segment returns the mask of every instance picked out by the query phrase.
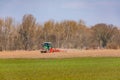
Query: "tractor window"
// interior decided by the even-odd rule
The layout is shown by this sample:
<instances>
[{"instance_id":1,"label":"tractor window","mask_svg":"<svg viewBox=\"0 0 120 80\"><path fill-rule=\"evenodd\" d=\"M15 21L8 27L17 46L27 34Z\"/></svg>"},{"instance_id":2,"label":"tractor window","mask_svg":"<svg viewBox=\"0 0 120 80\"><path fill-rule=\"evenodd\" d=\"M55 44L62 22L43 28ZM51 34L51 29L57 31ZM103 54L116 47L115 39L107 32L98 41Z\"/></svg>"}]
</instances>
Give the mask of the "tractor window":
<instances>
[{"instance_id":1,"label":"tractor window","mask_svg":"<svg viewBox=\"0 0 120 80\"><path fill-rule=\"evenodd\" d=\"M44 42L43 47L48 50L52 47L50 43L45 43Z\"/></svg>"}]
</instances>

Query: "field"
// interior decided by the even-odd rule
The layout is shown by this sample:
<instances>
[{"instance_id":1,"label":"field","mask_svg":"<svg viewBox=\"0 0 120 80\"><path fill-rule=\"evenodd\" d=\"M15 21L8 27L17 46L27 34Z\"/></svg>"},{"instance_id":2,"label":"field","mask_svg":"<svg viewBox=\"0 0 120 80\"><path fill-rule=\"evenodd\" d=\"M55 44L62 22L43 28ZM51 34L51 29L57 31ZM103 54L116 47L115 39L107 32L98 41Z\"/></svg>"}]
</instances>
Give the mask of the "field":
<instances>
[{"instance_id":1,"label":"field","mask_svg":"<svg viewBox=\"0 0 120 80\"><path fill-rule=\"evenodd\" d=\"M67 59L0 59L0 80L120 80L120 58L69 58Z\"/></svg>"},{"instance_id":2,"label":"field","mask_svg":"<svg viewBox=\"0 0 120 80\"><path fill-rule=\"evenodd\" d=\"M65 50L64 52L56 53L47 53L43 54L39 52L41 51L6 51L0 52L0 80L120 80L120 50Z\"/></svg>"},{"instance_id":3,"label":"field","mask_svg":"<svg viewBox=\"0 0 120 80\"><path fill-rule=\"evenodd\" d=\"M116 50L111 50L113 49L109 50L104 49L102 50L84 50L70 49L64 49L63 52L55 53L48 53L50 54L47 53L43 54L42 52L41 54L39 50L35 51L4 51L0 52L0 58L31 58L29 59L34 58L68 58L83 57L120 57L120 49Z\"/></svg>"}]
</instances>

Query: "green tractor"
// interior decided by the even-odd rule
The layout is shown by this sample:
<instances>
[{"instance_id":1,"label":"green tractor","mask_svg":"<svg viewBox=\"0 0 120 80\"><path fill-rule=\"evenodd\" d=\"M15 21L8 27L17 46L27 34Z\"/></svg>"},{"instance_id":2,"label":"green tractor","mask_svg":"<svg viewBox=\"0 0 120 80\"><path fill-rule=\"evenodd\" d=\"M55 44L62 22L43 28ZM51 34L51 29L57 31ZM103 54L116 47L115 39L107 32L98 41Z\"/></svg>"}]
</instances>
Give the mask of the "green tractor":
<instances>
[{"instance_id":1,"label":"green tractor","mask_svg":"<svg viewBox=\"0 0 120 80\"><path fill-rule=\"evenodd\" d=\"M45 42L41 44L42 48L41 53L46 53L50 52L50 50L52 47L52 43L50 42Z\"/></svg>"},{"instance_id":2,"label":"green tractor","mask_svg":"<svg viewBox=\"0 0 120 80\"><path fill-rule=\"evenodd\" d=\"M51 53L58 52L62 52L64 51L53 47L52 48L52 43L50 42L43 42L45 43L41 44L41 53Z\"/></svg>"}]
</instances>

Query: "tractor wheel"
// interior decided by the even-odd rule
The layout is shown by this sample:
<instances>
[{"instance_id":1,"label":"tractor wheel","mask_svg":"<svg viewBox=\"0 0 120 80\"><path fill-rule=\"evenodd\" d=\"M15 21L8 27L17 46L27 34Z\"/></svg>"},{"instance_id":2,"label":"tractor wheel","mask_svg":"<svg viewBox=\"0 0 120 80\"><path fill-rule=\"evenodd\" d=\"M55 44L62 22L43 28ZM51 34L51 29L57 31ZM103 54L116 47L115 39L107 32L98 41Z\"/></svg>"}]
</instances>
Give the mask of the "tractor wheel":
<instances>
[{"instance_id":1,"label":"tractor wheel","mask_svg":"<svg viewBox=\"0 0 120 80\"><path fill-rule=\"evenodd\" d=\"M47 53L47 51L41 51L41 53Z\"/></svg>"}]
</instances>

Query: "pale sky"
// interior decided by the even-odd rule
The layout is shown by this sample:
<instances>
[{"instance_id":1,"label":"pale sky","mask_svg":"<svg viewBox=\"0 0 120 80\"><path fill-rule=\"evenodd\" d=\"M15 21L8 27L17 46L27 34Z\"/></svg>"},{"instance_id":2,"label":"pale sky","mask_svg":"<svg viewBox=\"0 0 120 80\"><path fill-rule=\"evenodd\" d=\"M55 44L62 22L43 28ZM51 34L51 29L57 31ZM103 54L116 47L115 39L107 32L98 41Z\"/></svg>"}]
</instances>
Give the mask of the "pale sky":
<instances>
[{"instance_id":1,"label":"pale sky","mask_svg":"<svg viewBox=\"0 0 120 80\"><path fill-rule=\"evenodd\" d=\"M49 20L59 21L68 20L73 20L77 21L81 20L81 19L85 21L86 25L90 26L94 25L98 23L101 23L112 24L120 27L120 0L0 0L0 18L11 17L15 19L16 21L21 22L22 20L23 15L27 14L31 14L36 18L37 22L42 23Z\"/></svg>"}]
</instances>

